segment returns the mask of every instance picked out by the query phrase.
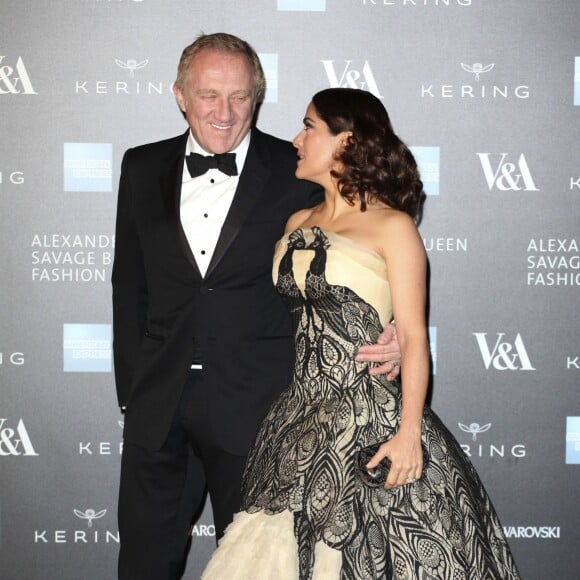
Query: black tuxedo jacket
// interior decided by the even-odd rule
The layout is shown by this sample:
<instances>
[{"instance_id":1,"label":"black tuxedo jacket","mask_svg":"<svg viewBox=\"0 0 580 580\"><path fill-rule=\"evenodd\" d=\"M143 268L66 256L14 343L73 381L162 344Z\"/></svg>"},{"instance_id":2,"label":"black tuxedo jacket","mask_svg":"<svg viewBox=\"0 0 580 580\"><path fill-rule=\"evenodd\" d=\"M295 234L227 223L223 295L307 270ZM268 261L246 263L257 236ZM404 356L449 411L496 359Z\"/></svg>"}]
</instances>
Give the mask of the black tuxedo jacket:
<instances>
[{"instance_id":1,"label":"black tuxedo jacket","mask_svg":"<svg viewBox=\"0 0 580 580\"><path fill-rule=\"evenodd\" d=\"M253 129L249 149L233 202L225 221L206 275L202 278L186 239L179 218L181 185L187 133L179 137L127 150L122 163L117 212L115 257L112 276L115 377L119 404L126 407L124 439L152 450L163 446L195 352L201 352L207 389L202 402L215 428L215 437L228 452L241 455L247 453L260 421L275 397L289 383L294 355L291 323L286 307L272 284L272 260L274 244L283 234L285 222L291 213L314 204L322 196L314 184L295 179L296 153L291 144Z\"/></svg>"}]
</instances>

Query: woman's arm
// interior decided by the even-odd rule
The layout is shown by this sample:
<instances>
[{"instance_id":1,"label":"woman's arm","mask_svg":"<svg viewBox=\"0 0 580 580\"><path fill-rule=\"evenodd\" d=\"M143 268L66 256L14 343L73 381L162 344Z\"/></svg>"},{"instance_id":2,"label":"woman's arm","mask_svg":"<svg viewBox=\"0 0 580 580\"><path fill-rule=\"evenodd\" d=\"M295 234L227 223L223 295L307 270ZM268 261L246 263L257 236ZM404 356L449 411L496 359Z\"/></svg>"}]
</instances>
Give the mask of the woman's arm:
<instances>
[{"instance_id":1,"label":"woman's arm","mask_svg":"<svg viewBox=\"0 0 580 580\"><path fill-rule=\"evenodd\" d=\"M421 434L423 410L427 391L429 371L429 356L425 315L426 291L426 257L423 244L413 221L408 215L395 211L389 211L381 231L378 245L386 261L393 306L394 317L397 322L397 332L401 353L402 407L400 424L397 434L381 447L368 466L373 467L386 455L392 464L385 488L405 484L421 476L423 459L421 447Z\"/></svg>"}]
</instances>

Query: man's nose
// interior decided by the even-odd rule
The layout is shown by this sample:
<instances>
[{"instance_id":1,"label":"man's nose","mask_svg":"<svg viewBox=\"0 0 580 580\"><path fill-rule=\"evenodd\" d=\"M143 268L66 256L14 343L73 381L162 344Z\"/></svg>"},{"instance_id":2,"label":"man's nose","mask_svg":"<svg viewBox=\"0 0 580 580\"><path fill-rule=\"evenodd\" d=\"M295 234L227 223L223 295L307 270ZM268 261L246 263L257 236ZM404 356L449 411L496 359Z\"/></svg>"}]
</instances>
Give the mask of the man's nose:
<instances>
[{"instance_id":1,"label":"man's nose","mask_svg":"<svg viewBox=\"0 0 580 580\"><path fill-rule=\"evenodd\" d=\"M228 121L232 119L232 108L230 103L228 99L219 99L216 109L216 117L221 121Z\"/></svg>"}]
</instances>

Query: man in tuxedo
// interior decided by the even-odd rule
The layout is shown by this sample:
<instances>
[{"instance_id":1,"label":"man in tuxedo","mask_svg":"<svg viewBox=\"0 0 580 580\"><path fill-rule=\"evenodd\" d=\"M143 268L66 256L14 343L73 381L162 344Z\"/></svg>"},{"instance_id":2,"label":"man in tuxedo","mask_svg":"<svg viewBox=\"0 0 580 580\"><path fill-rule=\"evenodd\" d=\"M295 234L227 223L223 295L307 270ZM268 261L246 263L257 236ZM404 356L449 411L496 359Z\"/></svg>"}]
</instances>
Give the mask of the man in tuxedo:
<instances>
[{"instance_id":1,"label":"man in tuxedo","mask_svg":"<svg viewBox=\"0 0 580 580\"><path fill-rule=\"evenodd\" d=\"M256 108L265 91L265 80L257 55L248 44L235 36L222 33L201 36L183 51L174 88L176 99L190 127L186 133L177 137L127 150L122 163L117 212L115 257L113 269L114 356L118 400L125 413L125 420L119 503L120 579L157 580L178 578L182 570L190 520L207 486L211 500L218 539L239 507L241 480L246 458L258 425L274 398L289 383L294 355L290 317L272 282L273 245L281 236L289 214L318 202L322 194L313 184L295 179L296 153L289 143L263 133L252 126ZM396 360L397 346L374 345L365 360ZM382 366L393 371L394 362Z\"/></svg>"}]
</instances>

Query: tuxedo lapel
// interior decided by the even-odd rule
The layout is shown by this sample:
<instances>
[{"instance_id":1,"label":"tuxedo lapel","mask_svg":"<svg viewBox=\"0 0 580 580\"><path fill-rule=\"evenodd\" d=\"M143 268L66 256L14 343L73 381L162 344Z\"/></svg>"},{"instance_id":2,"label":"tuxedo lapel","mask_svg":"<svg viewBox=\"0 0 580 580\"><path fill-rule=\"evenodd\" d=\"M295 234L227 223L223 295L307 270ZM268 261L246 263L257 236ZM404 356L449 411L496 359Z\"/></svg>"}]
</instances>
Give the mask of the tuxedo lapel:
<instances>
[{"instance_id":1,"label":"tuxedo lapel","mask_svg":"<svg viewBox=\"0 0 580 580\"><path fill-rule=\"evenodd\" d=\"M265 184L271 172L268 166L268 152L261 146L260 133L253 129L247 156L230 209L222 227L221 232L205 276L207 279L219 263L240 231L246 218L261 196Z\"/></svg>"},{"instance_id":2,"label":"tuxedo lapel","mask_svg":"<svg viewBox=\"0 0 580 580\"><path fill-rule=\"evenodd\" d=\"M164 196L164 202L169 221L174 224L181 247L184 254L194 270L197 277L202 278L202 276L186 237L182 224L180 216L180 208L184 161L187 138L189 131L187 131L178 142L178 146L171 152L166 161L167 168L165 172L161 177L161 190Z\"/></svg>"}]
</instances>

